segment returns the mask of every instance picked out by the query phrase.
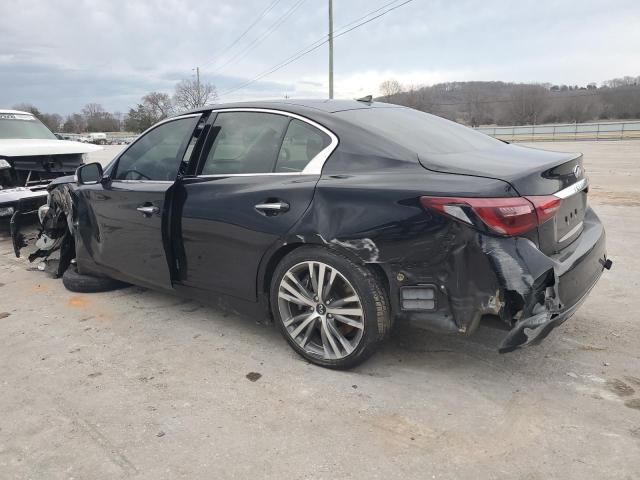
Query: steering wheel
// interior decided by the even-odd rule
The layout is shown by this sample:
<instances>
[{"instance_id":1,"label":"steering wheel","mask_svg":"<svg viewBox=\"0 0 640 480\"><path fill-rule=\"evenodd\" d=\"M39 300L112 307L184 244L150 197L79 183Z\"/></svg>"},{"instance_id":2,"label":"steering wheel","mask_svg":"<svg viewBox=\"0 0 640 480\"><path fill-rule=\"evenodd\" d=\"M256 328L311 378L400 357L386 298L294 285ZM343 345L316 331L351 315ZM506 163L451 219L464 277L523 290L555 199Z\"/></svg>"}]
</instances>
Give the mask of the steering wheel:
<instances>
[{"instance_id":1,"label":"steering wheel","mask_svg":"<svg viewBox=\"0 0 640 480\"><path fill-rule=\"evenodd\" d=\"M127 177L129 173L133 173L137 174L140 178L132 179L130 180L136 180L140 179L147 180L151 180L151 178L134 168L133 169L129 169L125 171L123 175L124 179L127 179Z\"/></svg>"}]
</instances>

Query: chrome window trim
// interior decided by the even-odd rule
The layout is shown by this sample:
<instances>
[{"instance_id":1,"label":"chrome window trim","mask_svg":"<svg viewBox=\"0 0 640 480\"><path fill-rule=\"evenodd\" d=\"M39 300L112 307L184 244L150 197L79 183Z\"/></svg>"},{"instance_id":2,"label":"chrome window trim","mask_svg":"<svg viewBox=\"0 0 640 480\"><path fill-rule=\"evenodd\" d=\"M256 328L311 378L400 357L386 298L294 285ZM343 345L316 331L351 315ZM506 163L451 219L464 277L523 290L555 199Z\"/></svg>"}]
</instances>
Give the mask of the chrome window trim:
<instances>
[{"instance_id":1,"label":"chrome window trim","mask_svg":"<svg viewBox=\"0 0 640 480\"><path fill-rule=\"evenodd\" d=\"M136 179L138 180L130 179L115 179L110 181L113 183L117 182L122 183L138 183L142 182L149 183L170 184L171 184L175 183L175 179L174 181L166 180L158 180Z\"/></svg>"},{"instance_id":2,"label":"chrome window trim","mask_svg":"<svg viewBox=\"0 0 640 480\"><path fill-rule=\"evenodd\" d=\"M583 190L588 186L589 182L588 178L583 178L583 179L553 194L555 196L559 198L564 199L569 197Z\"/></svg>"},{"instance_id":3,"label":"chrome window trim","mask_svg":"<svg viewBox=\"0 0 640 480\"><path fill-rule=\"evenodd\" d=\"M114 167L116 166L122 156L139 141L148 133L158 127L166 123L173 121L189 118L202 116L202 111L197 113L187 114L174 117L167 118L156 123L141 133L139 135L135 140L124 149L105 167L105 171L110 177ZM123 180L111 179L112 182L117 181L125 181ZM140 180L143 181L150 181L148 180Z\"/></svg>"},{"instance_id":4,"label":"chrome window trim","mask_svg":"<svg viewBox=\"0 0 640 480\"><path fill-rule=\"evenodd\" d=\"M199 175L195 178L217 178L236 177L259 176L300 176L304 175L309 176L317 174L313 174L301 172L264 172L260 173L252 173L230 174L209 174Z\"/></svg>"},{"instance_id":5,"label":"chrome window trim","mask_svg":"<svg viewBox=\"0 0 640 480\"><path fill-rule=\"evenodd\" d=\"M268 113L275 114L297 119L310 125L316 128L330 137L330 144L313 157L302 171L298 172L273 172L253 173L231 174L211 174L199 175L198 178L224 177L235 176L279 175L320 175L326 161L335 150L340 142L337 135L327 128L316 122L301 115L281 110L260 108L246 107L242 108L230 108L212 109L210 113L243 112Z\"/></svg>"}]
</instances>

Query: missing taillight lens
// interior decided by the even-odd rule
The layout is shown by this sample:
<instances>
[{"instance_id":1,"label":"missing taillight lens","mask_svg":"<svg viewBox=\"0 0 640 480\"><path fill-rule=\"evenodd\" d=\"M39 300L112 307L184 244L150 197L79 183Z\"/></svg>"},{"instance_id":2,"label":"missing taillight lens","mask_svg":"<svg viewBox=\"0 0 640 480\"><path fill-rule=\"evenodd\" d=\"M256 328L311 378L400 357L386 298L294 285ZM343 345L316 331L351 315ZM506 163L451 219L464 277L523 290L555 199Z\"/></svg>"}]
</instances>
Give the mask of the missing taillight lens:
<instances>
[{"instance_id":1,"label":"missing taillight lens","mask_svg":"<svg viewBox=\"0 0 640 480\"><path fill-rule=\"evenodd\" d=\"M471 216L475 215L491 232L506 236L515 236L524 234L553 217L559 208L561 199L552 195L550 196L538 196L494 198L424 197L420 198L421 205L425 208L430 209L471 225L476 225Z\"/></svg>"}]
</instances>

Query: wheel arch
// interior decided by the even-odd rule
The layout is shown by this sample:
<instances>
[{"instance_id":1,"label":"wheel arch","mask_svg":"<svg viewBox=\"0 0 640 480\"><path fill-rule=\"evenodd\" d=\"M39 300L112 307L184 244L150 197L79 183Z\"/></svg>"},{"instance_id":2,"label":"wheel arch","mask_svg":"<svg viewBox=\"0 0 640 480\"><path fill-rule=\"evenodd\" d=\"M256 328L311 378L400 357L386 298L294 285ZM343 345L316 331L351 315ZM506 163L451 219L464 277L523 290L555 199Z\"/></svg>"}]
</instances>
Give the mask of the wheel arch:
<instances>
[{"instance_id":1,"label":"wheel arch","mask_svg":"<svg viewBox=\"0 0 640 480\"><path fill-rule=\"evenodd\" d=\"M339 254L346 257L357 264L368 268L377 276L381 279L388 296L390 293L390 284L389 279L385 270L380 264L367 262L348 248L320 241L305 242L301 241L295 241L293 242L284 242L273 248L264 258L261 264L258 276L258 282L257 289L259 297L268 298L272 277L278 265L287 255L301 247L309 246L320 247Z\"/></svg>"}]
</instances>

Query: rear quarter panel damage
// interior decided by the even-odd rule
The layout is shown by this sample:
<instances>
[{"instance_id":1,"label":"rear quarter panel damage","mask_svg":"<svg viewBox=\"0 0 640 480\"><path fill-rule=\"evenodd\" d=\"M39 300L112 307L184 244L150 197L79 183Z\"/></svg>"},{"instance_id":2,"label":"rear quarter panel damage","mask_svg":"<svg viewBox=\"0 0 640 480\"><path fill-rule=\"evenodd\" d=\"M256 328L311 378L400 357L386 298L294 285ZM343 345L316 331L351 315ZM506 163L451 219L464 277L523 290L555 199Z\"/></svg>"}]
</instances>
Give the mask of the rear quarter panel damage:
<instances>
[{"instance_id":1,"label":"rear quarter panel damage","mask_svg":"<svg viewBox=\"0 0 640 480\"><path fill-rule=\"evenodd\" d=\"M292 231L296 233L285 240L286 245L307 243L324 245L358 262L383 271L387 280L394 314L406 317L417 326L444 333L472 333L487 315L497 320L496 324L506 330L513 328L524 319L542 315L539 320L547 320L563 308L558 289L562 265L539 250L535 243L527 238L507 238L490 236L426 211L419 205L419 197L425 194L446 196L454 192L463 197L470 182L458 175L413 173L409 170L403 173L389 172L326 175L318 182L312 206ZM431 284L437 287L435 311L402 312L399 300L399 290L403 285ZM509 185L498 180L474 178L474 196L506 196L514 194Z\"/></svg>"},{"instance_id":2,"label":"rear quarter panel damage","mask_svg":"<svg viewBox=\"0 0 640 480\"><path fill-rule=\"evenodd\" d=\"M361 264L374 265L385 274L389 287L393 310L397 314L403 315L399 302L399 290L401 286L428 283L438 286L437 310L430 312L412 312L410 318L430 329L450 333L466 332L476 327L482 314L498 314L503 310L504 300L496 271L485 251L481 234L441 217L426 212L419 203L419 197L425 193L446 195L453 191L464 192L470 183L459 176L433 173L427 174L418 165L414 172L408 166L406 172L391 171L362 174L339 174L323 176L317 186L313 201L314 205L291 231L296 233L285 240L286 245L306 243L324 245ZM478 178L472 183L487 196L503 196L510 193L510 187L506 183L496 180ZM486 248L499 258L500 248L494 245Z\"/></svg>"}]
</instances>

